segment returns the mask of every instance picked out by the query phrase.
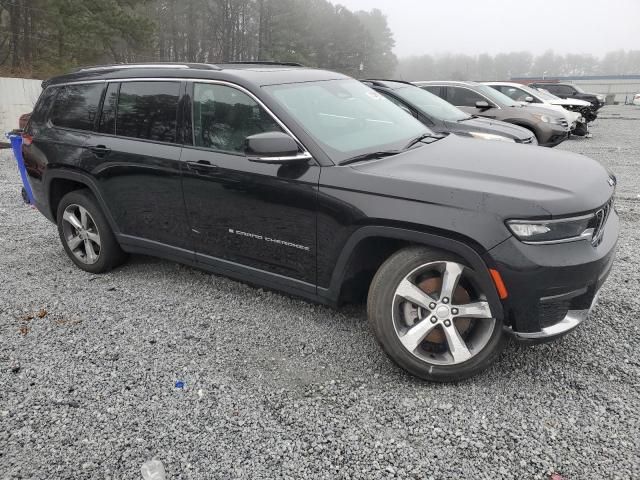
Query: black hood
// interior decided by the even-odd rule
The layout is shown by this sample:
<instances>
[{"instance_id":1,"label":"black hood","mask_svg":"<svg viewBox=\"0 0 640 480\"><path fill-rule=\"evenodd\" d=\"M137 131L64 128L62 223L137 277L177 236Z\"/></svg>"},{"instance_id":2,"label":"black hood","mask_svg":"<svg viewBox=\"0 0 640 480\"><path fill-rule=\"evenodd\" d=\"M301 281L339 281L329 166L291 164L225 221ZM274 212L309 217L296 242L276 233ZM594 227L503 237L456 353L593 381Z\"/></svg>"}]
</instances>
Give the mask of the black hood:
<instances>
[{"instance_id":1,"label":"black hood","mask_svg":"<svg viewBox=\"0 0 640 480\"><path fill-rule=\"evenodd\" d=\"M572 215L592 211L604 205L614 193L614 188L610 183L611 174L596 161L581 155L532 146L471 139L450 135L443 139L395 156L350 166L362 174L359 188L382 194L467 210L489 213L505 219L538 217L543 218Z\"/></svg>"},{"instance_id":2,"label":"black hood","mask_svg":"<svg viewBox=\"0 0 640 480\"><path fill-rule=\"evenodd\" d=\"M528 130L513 124L497 120L479 117L473 117L468 119L455 122L449 121L444 122L448 130L455 133L460 132L478 132L504 136L521 142L527 140L533 136L533 133Z\"/></svg>"}]
</instances>

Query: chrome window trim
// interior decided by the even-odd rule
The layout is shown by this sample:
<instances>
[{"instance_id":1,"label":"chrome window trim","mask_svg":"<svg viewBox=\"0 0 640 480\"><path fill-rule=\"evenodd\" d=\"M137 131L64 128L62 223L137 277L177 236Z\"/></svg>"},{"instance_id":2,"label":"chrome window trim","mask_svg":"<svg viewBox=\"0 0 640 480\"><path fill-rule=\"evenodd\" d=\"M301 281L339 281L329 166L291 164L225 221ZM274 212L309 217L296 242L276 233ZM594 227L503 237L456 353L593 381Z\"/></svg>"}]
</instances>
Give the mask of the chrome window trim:
<instances>
[{"instance_id":1,"label":"chrome window trim","mask_svg":"<svg viewBox=\"0 0 640 480\"><path fill-rule=\"evenodd\" d=\"M107 83L144 82L152 81L165 82L182 82L205 83L221 85L236 89L246 94L270 115L273 119L286 133L292 137L303 151L298 155L294 157L282 157L283 160L298 158L299 155L308 155L310 159L314 157L299 139L295 135L260 99L247 89L241 86L228 81L222 80L205 79L189 77L141 77L137 78L120 78L77 81L53 84L47 86L56 87L71 85L97 83ZM183 145L183 147L197 147L194 145ZM114 137L125 138L132 138L130 137L123 137L116 135Z\"/></svg>"}]
</instances>

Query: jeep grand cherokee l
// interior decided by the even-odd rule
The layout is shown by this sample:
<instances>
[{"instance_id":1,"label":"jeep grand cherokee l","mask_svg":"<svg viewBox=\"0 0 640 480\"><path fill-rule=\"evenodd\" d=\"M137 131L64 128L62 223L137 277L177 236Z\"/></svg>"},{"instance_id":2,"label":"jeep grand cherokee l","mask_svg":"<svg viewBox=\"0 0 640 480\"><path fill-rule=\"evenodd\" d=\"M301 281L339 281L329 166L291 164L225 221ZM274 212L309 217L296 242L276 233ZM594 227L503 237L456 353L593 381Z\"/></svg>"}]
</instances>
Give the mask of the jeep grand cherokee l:
<instances>
[{"instance_id":1,"label":"jeep grand cherokee l","mask_svg":"<svg viewBox=\"0 0 640 480\"><path fill-rule=\"evenodd\" d=\"M483 142L454 135L435 135L420 122L362 83L338 73L290 66L185 64L108 66L85 69L47 81L24 135L24 153L38 209L57 225L64 251L79 268L97 274L121 265L128 252L155 255L331 305L365 294L371 327L386 353L404 369L427 380L456 381L483 370L498 356L508 334L529 341L551 340L568 332L584 321L613 262L620 220L613 207L615 180L597 161L575 154L500 142Z\"/></svg>"}]
</instances>

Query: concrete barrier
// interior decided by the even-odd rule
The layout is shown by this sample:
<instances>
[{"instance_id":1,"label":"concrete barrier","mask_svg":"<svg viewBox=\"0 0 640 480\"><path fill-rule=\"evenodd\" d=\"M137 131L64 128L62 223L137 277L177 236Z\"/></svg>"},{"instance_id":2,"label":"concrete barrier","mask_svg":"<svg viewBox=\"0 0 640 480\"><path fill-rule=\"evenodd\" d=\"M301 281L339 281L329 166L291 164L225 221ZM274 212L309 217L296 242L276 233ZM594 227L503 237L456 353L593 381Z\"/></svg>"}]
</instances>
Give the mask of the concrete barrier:
<instances>
[{"instance_id":1,"label":"concrete barrier","mask_svg":"<svg viewBox=\"0 0 640 480\"><path fill-rule=\"evenodd\" d=\"M0 135L4 141L4 133L14 129L18 128L18 120L21 115L32 111L41 92L41 80L0 77Z\"/></svg>"}]
</instances>

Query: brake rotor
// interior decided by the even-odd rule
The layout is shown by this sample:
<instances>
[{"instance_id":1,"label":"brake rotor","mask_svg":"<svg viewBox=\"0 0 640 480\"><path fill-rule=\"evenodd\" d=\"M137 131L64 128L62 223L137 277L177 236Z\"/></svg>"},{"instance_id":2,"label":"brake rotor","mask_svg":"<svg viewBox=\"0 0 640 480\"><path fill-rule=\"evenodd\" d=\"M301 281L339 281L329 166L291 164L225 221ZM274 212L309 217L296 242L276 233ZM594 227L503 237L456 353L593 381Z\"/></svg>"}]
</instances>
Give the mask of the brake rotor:
<instances>
[{"instance_id":1,"label":"brake rotor","mask_svg":"<svg viewBox=\"0 0 640 480\"><path fill-rule=\"evenodd\" d=\"M424 280L416 285L426 293L431 296L441 291L442 283L442 277L432 277ZM471 302L471 297L468 291L458 283L453 295L452 303L457 305L466 304ZM446 338L442 328L435 328L425 337L425 341L435 344L442 344L446 342ZM455 324L461 336L464 336L470 329L472 325L472 320L468 318L455 318Z\"/></svg>"}]
</instances>

